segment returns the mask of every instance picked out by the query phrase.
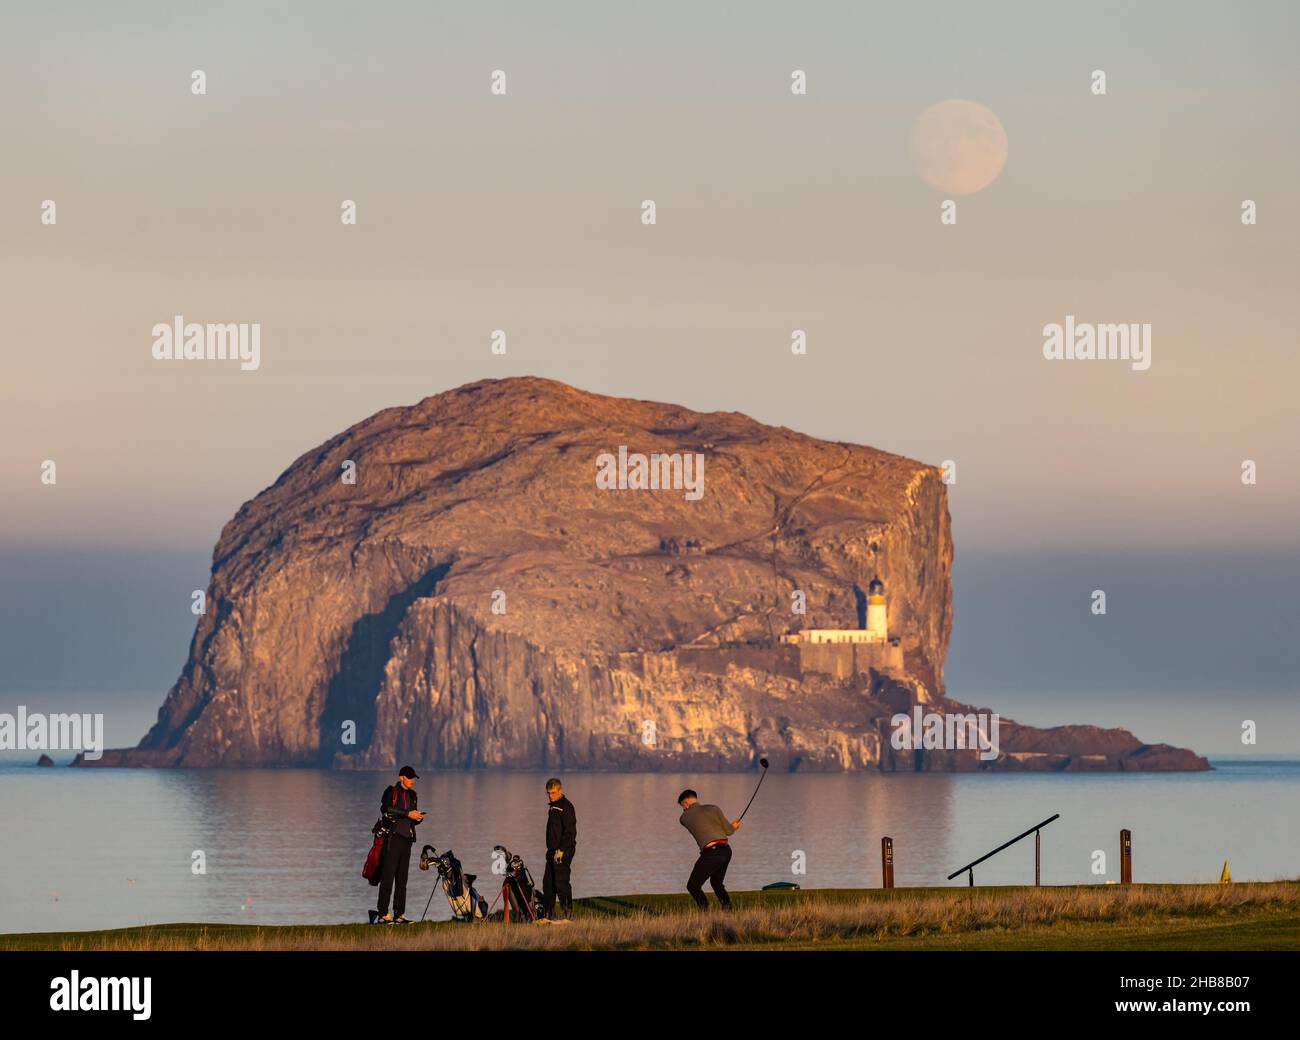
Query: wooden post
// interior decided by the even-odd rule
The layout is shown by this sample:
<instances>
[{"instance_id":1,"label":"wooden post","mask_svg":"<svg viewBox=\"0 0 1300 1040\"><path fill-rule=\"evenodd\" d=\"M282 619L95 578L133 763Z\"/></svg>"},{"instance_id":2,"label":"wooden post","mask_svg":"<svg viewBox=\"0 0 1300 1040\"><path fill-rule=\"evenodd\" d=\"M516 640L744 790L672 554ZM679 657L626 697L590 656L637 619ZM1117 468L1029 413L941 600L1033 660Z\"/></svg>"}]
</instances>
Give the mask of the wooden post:
<instances>
[{"instance_id":1,"label":"wooden post","mask_svg":"<svg viewBox=\"0 0 1300 1040\"><path fill-rule=\"evenodd\" d=\"M974 887L973 872L973 867L968 868L968 887Z\"/></svg>"},{"instance_id":2,"label":"wooden post","mask_svg":"<svg viewBox=\"0 0 1300 1040\"><path fill-rule=\"evenodd\" d=\"M894 886L893 845L891 837L882 837L881 842L882 868L882 887L891 890Z\"/></svg>"},{"instance_id":3,"label":"wooden post","mask_svg":"<svg viewBox=\"0 0 1300 1040\"><path fill-rule=\"evenodd\" d=\"M1120 833L1120 861L1121 883L1127 885L1132 883L1131 858L1131 831L1123 828Z\"/></svg>"},{"instance_id":4,"label":"wooden post","mask_svg":"<svg viewBox=\"0 0 1300 1040\"><path fill-rule=\"evenodd\" d=\"M1040 886L1041 839L1041 831L1035 831L1035 866L1034 883L1036 887Z\"/></svg>"}]
</instances>

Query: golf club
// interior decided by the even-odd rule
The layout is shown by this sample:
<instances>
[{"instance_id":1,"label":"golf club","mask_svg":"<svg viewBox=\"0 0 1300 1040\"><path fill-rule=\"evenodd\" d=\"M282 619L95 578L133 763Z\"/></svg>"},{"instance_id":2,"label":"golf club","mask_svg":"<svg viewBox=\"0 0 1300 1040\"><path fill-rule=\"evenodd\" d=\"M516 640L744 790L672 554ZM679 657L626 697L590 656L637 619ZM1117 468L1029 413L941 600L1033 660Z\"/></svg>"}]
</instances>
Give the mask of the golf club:
<instances>
[{"instance_id":1,"label":"golf club","mask_svg":"<svg viewBox=\"0 0 1300 1040\"><path fill-rule=\"evenodd\" d=\"M760 778L751 797L744 810L738 819L743 820L744 816L753 802L766 775L769 764L767 758L763 757L758 760L762 770Z\"/></svg>"}]
</instances>

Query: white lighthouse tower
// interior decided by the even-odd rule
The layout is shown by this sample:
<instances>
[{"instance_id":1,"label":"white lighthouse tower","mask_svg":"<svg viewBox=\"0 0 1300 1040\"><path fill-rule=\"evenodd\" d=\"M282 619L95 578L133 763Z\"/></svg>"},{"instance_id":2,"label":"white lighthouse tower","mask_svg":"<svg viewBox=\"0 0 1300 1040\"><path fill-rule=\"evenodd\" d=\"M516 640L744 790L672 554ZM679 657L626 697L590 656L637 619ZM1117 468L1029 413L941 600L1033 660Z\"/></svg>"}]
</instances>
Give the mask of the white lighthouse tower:
<instances>
[{"instance_id":1,"label":"white lighthouse tower","mask_svg":"<svg viewBox=\"0 0 1300 1040\"><path fill-rule=\"evenodd\" d=\"M878 577L874 577L868 588L866 620L866 630L872 634L871 638L883 641L887 640L887 610L883 584Z\"/></svg>"}]
</instances>

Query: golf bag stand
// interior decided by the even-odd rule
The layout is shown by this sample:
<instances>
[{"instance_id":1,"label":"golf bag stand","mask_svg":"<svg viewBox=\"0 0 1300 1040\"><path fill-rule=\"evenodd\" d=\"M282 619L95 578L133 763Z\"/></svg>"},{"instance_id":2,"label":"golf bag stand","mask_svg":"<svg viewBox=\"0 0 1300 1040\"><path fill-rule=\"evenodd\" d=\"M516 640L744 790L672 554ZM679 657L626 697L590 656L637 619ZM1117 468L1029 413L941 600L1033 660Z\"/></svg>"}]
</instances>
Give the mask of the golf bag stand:
<instances>
[{"instance_id":1,"label":"golf bag stand","mask_svg":"<svg viewBox=\"0 0 1300 1040\"><path fill-rule=\"evenodd\" d=\"M437 876L424 912L421 916L421 922L425 919L435 891L441 887L448 901L454 920L464 922L485 918L488 909L486 901L479 895L474 886L476 875L463 873L460 862L450 848L439 855L432 845L424 845L421 851L419 863L420 870L427 870L432 866L436 868Z\"/></svg>"},{"instance_id":2,"label":"golf bag stand","mask_svg":"<svg viewBox=\"0 0 1300 1040\"><path fill-rule=\"evenodd\" d=\"M534 885L531 873L518 855L511 854L505 847L497 845L494 850L504 860L505 870L502 886L501 897L503 903L502 923L510 923L513 909L519 920L534 923L544 915L542 900Z\"/></svg>"}]
</instances>

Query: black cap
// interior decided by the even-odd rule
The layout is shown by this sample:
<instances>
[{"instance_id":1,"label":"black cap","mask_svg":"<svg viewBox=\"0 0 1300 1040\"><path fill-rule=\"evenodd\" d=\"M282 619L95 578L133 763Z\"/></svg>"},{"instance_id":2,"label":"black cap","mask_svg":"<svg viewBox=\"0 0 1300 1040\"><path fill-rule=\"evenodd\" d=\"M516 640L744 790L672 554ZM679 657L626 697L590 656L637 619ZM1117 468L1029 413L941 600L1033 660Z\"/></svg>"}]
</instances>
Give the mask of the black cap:
<instances>
[{"instance_id":1,"label":"black cap","mask_svg":"<svg viewBox=\"0 0 1300 1040\"><path fill-rule=\"evenodd\" d=\"M399 776L417 780L419 776L410 765L404 766L399 770Z\"/></svg>"}]
</instances>

